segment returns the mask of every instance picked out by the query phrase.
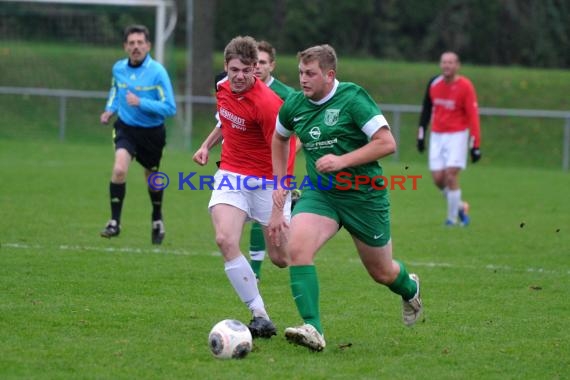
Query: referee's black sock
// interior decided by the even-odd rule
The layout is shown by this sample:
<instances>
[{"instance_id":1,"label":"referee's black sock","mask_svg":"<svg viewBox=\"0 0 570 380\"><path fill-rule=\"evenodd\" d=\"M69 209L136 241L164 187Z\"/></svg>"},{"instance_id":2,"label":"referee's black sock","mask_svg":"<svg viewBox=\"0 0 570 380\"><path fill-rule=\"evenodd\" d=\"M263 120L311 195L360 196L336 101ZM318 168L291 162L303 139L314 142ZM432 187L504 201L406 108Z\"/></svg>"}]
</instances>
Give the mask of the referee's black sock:
<instances>
[{"instance_id":1,"label":"referee's black sock","mask_svg":"<svg viewBox=\"0 0 570 380\"><path fill-rule=\"evenodd\" d=\"M161 210L162 208L163 190L155 191L154 191L149 188L148 190L152 205L152 220L154 221L163 219L162 218L162 214Z\"/></svg>"},{"instance_id":2,"label":"referee's black sock","mask_svg":"<svg viewBox=\"0 0 570 380\"><path fill-rule=\"evenodd\" d=\"M111 215L112 213L111 219L116 220L119 225L121 216L123 201L125 196L126 190L126 183L119 184L111 182L110 181L110 185L109 189L110 193Z\"/></svg>"}]
</instances>

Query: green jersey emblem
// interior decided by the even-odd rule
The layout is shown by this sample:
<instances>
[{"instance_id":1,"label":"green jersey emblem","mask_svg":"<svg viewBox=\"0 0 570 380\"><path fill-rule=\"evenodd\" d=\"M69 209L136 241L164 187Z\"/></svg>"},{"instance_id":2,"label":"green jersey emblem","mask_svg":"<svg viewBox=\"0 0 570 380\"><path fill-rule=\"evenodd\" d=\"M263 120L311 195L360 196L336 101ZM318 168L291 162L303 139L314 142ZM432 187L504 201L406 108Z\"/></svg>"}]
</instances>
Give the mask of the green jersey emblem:
<instances>
[{"instance_id":1,"label":"green jersey emblem","mask_svg":"<svg viewBox=\"0 0 570 380\"><path fill-rule=\"evenodd\" d=\"M326 109L324 117L324 121L327 126L333 126L338 122L340 109Z\"/></svg>"}]
</instances>

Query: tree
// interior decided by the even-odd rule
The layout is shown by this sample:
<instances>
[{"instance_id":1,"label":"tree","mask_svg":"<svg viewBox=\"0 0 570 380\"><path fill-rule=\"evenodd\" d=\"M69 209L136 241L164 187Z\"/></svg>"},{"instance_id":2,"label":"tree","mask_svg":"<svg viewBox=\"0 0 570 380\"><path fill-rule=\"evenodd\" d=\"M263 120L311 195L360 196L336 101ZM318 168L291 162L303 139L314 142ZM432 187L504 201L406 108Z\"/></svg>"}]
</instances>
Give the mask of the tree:
<instances>
[{"instance_id":1,"label":"tree","mask_svg":"<svg viewBox=\"0 0 570 380\"><path fill-rule=\"evenodd\" d=\"M189 64L192 76L192 91L194 95L201 95L206 96L211 95L213 86L213 80L214 76L213 67L214 33L214 23L216 4L216 0L193 0L193 20L194 26L192 36L192 60Z\"/></svg>"}]
</instances>

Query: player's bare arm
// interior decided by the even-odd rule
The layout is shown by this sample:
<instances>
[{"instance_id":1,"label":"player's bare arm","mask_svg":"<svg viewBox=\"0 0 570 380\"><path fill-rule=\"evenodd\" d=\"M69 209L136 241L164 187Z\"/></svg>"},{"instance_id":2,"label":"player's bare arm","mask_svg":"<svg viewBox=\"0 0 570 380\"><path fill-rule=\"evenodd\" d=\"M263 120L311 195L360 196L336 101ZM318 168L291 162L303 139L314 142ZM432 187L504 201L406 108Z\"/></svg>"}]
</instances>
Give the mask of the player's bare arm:
<instances>
[{"instance_id":1,"label":"player's bare arm","mask_svg":"<svg viewBox=\"0 0 570 380\"><path fill-rule=\"evenodd\" d=\"M295 151L296 155L302 149L303 145L301 141L298 136L295 136L296 142L295 148L296 147Z\"/></svg>"},{"instance_id":2,"label":"player's bare arm","mask_svg":"<svg viewBox=\"0 0 570 380\"><path fill-rule=\"evenodd\" d=\"M212 131L202 144L200 148L196 152L193 156L193 160L197 163L202 166L206 165L208 161L210 148L212 148L221 142L223 138L221 128L215 127Z\"/></svg>"},{"instance_id":3,"label":"player's bare arm","mask_svg":"<svg viewBox=\"0 0 570 380\"><path fill-rule=\"evenodd\" d=\"M283 210L285 203L287 192L287 190L282 188L277 187L272 193L273 204L271 217L268 226L268 231L272 241L276 246L280 246L282 239L282 233L288 226L283 215ZM275 130L272 140L272 153L273 173L279 178L283 178L286 174L289 145L289 137L282 136Z\"/></svg>"},{"instance_id":4,"label":"player's bare arm","mask_svg":"<svg viewBox=\"0 0 570 380\"><path fill-rule=\"evenodd\" d=\"M378 160L395 152L396 148L396 141L388 128L382 127L375 133L367 144L358 149L340 156L329 154L319 158L316 162L316 169L323 173L338 171L348 167L353 167Z\"/></svg>"},{"instance_id":5,"label":"player's bare arm","mask_svg":"<svg viewBox=\"0 0 570 380\"><path fill-rule=\"evenodd\" d=\"M271 241L275 246L279 247L283 241L284 236L288 234L284 234L289 227L289 225L285 219L283 213L283 209L279 209L275 207L273 207L271 216L267 227L269 235Z\"/></svg>"},{"instance_id":6,"label":"player's bare arm","mask_svg":"<svg viewBox=\"0 0 570 380\"><path fill-rule=\"evenodd\" d=\"M289 137L282 136L275 130L272 140L272 152L273 174L279 178L283 178L286 174L289 149ZM273 196L274 207L277 207L283 210L287 193L286 189L277 187L274 191Z\"/></svg>"}]
</instances>

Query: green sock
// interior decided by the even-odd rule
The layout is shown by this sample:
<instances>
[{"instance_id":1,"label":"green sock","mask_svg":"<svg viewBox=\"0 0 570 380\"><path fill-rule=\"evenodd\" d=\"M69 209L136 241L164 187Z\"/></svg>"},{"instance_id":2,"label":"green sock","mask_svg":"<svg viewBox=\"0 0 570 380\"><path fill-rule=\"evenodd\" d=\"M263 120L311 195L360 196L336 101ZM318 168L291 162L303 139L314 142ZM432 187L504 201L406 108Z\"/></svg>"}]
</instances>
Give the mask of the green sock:
<instances>
[{"instance_id":1,"label":"green sock","mask_svg":"<svg viewBox=\"0 0 570 380\"><path fill-rule=\"evenodd\" d=\"M255 274L257 279L261 279L261 268L265 254L265 241L263 233L262 227L259 223L255 222L252 225L250 233L250 246L249 250L250 254L250 263L251 267Z\"/></svg>"},{"instance_id":2,"label":"green sock","mask_svg":"<svg viewBox=\"0 0 570 380\"><path fill-rule=\"evenodd\" d=\"M417 286L416 282L411 279L403 263L399 261L395 261L400 265L400 271L396 279L392 284L388 285L389 289L393 292L402 296L403 299L407 301L414 297L417 291Z\"/></svg>"},{"instance_id":3,"label":"green sock","mask_svg":"<svg viewBox=\"0 0 570 380\"><path fill-rule=\"evenodd\" d=\"M298 310L305 323L313 325L319 333L323 333L320 319L319 302L319 283L315 265L304 265L302 266L290 266L290 283L292 294Z\"/></svg>"},{"instance_id":4,"label":"green sock","mask_svg":"<svg viewBox=\"0 0 570 380\"><path fill-rule=\"evenodd\" d=\"M254 259L250 260L250 265L257 279L261 280L261 268L263 261L261 260L252 260Z\"/></svg>"},{"instance_id":5,"label":"green sock","mask_svg":"<svg viewBox=\"0 0 570 380\"><path fill-rule=\"evenodd\" d=\"M265 251L266 248L265 243L262 227L259 223L255 222L252 225L250 233L250 246L249 251Z\"/></svg>"}]
</instances>

